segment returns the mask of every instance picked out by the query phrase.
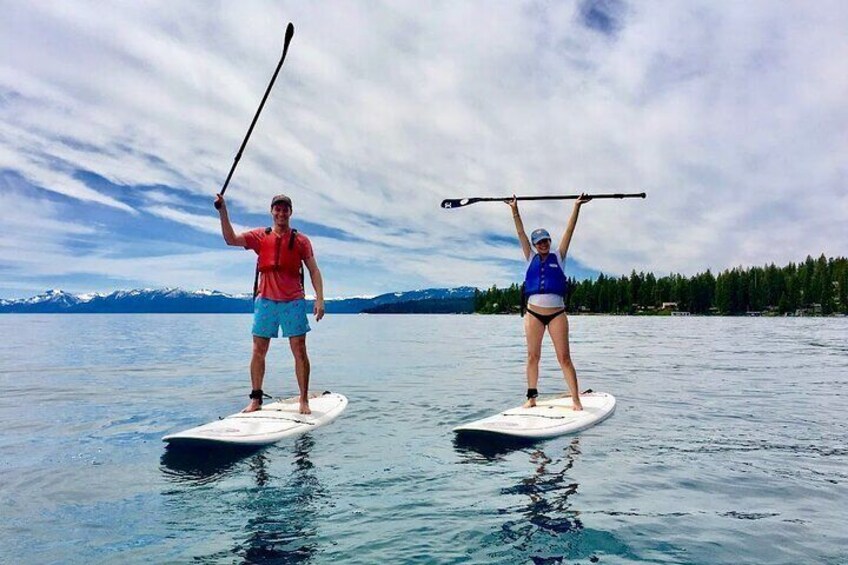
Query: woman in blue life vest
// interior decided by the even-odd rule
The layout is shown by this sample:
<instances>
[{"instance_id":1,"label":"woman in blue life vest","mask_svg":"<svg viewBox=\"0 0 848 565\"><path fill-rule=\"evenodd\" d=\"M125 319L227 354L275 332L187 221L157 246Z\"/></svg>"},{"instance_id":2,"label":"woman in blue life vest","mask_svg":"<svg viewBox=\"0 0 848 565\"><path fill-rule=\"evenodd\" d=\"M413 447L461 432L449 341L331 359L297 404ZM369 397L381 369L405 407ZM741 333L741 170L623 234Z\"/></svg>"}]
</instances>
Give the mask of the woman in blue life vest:
<instances>
[{"instance_id":1,"label":"woman in blue life vest","mask_svg":"<svg viewBox=\"0 0 848 565\"><path fill-rule=\"evenodd\" d=\"M524 283L524 292L527 302L527 315L523 318L528 351L526 369L527 385L528 389L526 407L536 406L537 390L542 343L546 327L555 348L558 361L571 394L574 410L583 410L579 395L576 371L570 357L568 320L565 311L565 297L567 293L567 282L564 272L564 264L581 206L592 198L582 194L575 202L566 230L557 248L551 249L551 237L547 230L541 228L533 231L529 240L526 234L515 197L506 203L510 206L521 247L528 266Z\"/></svg>"}]
</instances>

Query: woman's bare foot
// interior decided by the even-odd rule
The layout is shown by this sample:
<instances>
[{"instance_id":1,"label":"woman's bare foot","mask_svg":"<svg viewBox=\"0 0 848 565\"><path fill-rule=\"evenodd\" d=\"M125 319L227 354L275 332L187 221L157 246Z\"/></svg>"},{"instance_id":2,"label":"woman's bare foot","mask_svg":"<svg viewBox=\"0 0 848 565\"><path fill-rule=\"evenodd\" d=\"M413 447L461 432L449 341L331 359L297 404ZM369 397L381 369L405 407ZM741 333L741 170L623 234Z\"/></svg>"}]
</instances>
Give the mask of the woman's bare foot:
<instances>
[{"instance_id":1,"label":"woman's bare foot","mask_svg":"<svg viewBox=\"0 0 848 565\"><path fill-rule=\"evenodd\" d=\"M578 411L582 411L583 407L579 397L575 398L574 397L572 398L573 402L573 410Z\"/></svg>"},{"instance_id":2,"label":"woman's bare foot","mask_svg":"<svg viewBox=\"0 0 848 565\"><path fill-rule=\"evenodd\" d=\"M301 400L300 402L300 406L299 413L302 414L311 414L311 411L308 402L308 400Z\"/></svg>"},{"instance_id":3,"label":"woman's bare foot","mask_svg":"<svg viewBox=\"0 0 848 565\"><path fill-rule=\"evenodd\" d=\"M536 406L536 399L534 398L530 398L524 403L523 407L526 408L531 408Z\"/></svg>"},{"instance_id":4,"label":"woman's bare foot","mask_svg":"<svg viewBox=\"0 0 848 565\"><path fill-rule=\"evenodd\" d=\"M250 403L246 408L241 411L244 413L248 413L256 411L261 410L262 404L261 399L251 399Z\"/></svg>"}]
</instances>

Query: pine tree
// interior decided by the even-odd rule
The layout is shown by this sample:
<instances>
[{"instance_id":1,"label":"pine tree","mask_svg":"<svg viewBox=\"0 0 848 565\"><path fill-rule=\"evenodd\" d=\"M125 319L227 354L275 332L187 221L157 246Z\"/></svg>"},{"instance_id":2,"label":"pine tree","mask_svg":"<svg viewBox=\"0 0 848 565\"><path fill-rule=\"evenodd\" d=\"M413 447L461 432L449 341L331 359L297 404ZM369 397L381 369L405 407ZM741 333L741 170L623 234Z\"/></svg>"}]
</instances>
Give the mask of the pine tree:
<instances>
[{"instance_id":1,"label":"pine tree","mask_svg":"<svg viewBox=\"0 0 848 565\"><path fill-rule=\"evenodd\" d=\"M720 272L714 276L710 270L688 277L678 274L671 274L658 278L652 273L636 273L634 269L629 276L612 277L601 273L596 280L587 279L579 282L569 278L570 295L566 305L571 312L586 310L599 313L635 313L637 308L658 307L664 302L677 302L680 309L700 314L710 312L714 308L724 315L738 315L750 310L776 310L781 313L789 313L818 304L825 315L835 312L848 312L848 258L828 259L823 255L816 260L809 256L801 265L791 263L780 269L773 264L746 269L738 267ZM483 313L510 313L519 311L521 298L519 285L513 284L500 290L495 286L483 291L475 290L474 299L475 311Z\"/></svg>"}]
</instances>

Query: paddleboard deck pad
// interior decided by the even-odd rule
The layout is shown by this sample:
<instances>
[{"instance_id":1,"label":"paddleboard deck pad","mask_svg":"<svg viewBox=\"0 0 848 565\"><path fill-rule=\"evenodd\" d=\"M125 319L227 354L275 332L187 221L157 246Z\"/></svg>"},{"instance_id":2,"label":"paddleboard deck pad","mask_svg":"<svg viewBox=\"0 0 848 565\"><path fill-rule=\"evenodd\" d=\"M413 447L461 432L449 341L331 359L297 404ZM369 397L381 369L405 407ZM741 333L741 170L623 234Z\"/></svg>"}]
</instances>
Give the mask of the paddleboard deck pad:
<instances>
[{"instance_id":1,"label":"paddleboard deck pad","mask_svg":"<svg viewBox=\"0 0 848 565\"><path fill-rule=\"evenodd\" d=\"M307 415L300 414L298 397L283 399L263 405L261 410L248 413L237 413L207 424L165 436L161 439L170 445L181 444L220 444L250 446L267 445L288 437L296 436L330 423L344 411L349 400L341 394L325 392L310 395L309 405L312 413Z\"/></svg>"},{"instance_id":2,"label":"paddleboard deck pad","mask_svg":"<svg viewBox=\"0 0 848 565\"><path fill-rule=\"evenodd\" d=\"M571 396L566 394L548 397L538 397L536 406L531 408L517 407L486 418L455 427L453 431L459 434L483 434L498 435L531 439L540 439L575 433L597 424L611 416L615 408L616 400L612 395L600 392L587 392L580 395L583 411L574 411Z\"/></svg>"}]
</instances>

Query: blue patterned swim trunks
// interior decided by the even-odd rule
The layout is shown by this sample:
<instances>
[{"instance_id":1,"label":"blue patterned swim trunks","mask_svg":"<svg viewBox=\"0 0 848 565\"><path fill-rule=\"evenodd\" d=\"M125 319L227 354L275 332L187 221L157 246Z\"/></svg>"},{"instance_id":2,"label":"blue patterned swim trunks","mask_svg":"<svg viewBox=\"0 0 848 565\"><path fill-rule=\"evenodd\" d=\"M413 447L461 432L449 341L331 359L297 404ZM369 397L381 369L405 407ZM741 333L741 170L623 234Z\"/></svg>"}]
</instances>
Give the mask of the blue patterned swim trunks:
<instances>
[{"instance_id":1,"label":"blue patterned swim trunks","mask_svg":"<svg viewBox=\"0 0 848 565\"><path fill-rule=\"evenodd\" d=\"M274 338L279 337L279 329L282 328L282 337L293 337L303 335L310 331L306 311L306 300L300 299L286 302L282 301L276 301L257 297L254 307L254 318L252 332L255 337Z\"/></svg>"}]
</instances>

